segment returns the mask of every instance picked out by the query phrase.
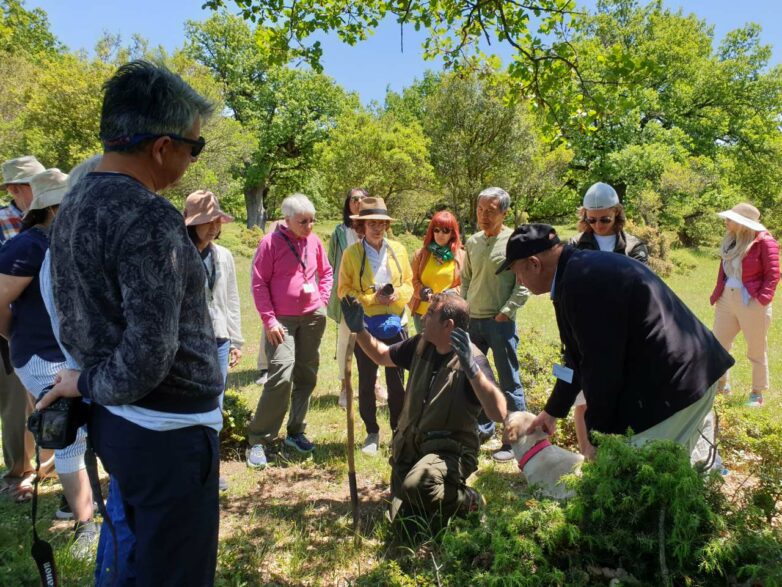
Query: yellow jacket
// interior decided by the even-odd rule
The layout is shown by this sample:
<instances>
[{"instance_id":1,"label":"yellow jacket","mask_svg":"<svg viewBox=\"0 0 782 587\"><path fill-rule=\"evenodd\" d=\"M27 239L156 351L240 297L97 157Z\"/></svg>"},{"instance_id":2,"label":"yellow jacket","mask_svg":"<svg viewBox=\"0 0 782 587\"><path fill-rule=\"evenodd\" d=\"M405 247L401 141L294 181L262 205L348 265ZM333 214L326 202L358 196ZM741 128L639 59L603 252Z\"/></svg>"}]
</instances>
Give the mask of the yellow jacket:
<instances>
[{"instance_id":1,"label":"yellow jacket","mask_svg":"<svg viewBox=\"0 0 782 587\"><path fill-rule=\"evenodd\" d=\"M346 249L343 254L340 268L338 289L337 293L340 299L348 295L358 298L363 307L366 315L373 316L387 314L401 315L412 296L412 271L405 248L401 243L386 238L386 244L391 250L388 254L388 264L391 274L391 281L397 295L396 301L390 305L377 304L372 286L374 282L374 275L370 263L365 257L362 242L358 242ZM364 265L364 270L359 283L362 261ZM394 255L398 263L394 262Z\"/></svg>"}]
</instances>

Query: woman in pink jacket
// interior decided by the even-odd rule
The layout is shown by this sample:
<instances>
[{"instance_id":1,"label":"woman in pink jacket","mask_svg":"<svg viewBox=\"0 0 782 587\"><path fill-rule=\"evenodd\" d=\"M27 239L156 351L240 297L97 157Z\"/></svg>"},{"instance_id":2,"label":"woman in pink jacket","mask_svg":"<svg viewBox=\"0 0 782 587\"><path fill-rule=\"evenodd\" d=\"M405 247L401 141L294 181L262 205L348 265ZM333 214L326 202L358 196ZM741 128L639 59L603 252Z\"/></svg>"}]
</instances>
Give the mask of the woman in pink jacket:
<instances>
[{"instance_id":1,"label":"woman in pink jacket","mask_svg":"<svg viewBox=\"0 0 782 587\"><path fill-rule=\"evenodd\" d=\"M752 389L747 405L758 407L763 405L763 393L769 389L769 379L767 353L767 336L772 314L771 304L780 275L779 256L779 245L759 221L760 213L757 208L747 203L741 203L724 212L720 212L719 216L725 219L726 232L720 247L721 261L716 285L710 299L712 306L716 303L713 333L728 352L738 332L742 330L747 346L747 355L752 367ZM730 389L726 374L722 386L723 392L728 393Z\"/></svg>"}]
</instances>

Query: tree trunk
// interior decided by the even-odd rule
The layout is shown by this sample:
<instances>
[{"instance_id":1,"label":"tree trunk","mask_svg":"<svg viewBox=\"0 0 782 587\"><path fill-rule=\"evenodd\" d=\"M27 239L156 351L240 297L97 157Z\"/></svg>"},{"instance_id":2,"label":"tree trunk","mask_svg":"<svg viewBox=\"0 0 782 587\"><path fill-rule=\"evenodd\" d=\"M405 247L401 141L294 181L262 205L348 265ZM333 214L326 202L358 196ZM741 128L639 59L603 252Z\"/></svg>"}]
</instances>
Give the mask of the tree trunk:
<instances>
[{"instance_id":1,"label":"tree trunk","mask_svg":"<svg viewBox=\"0 0 782 587\"><path fill-rule=\"evenodd\" d=\"M263 229L265 225L266 217L266 211L264 203L269 190L268 186L262 185L245 187L245 201L247 213L247 227L259 226Z\"/></svg>"}]
</instances>

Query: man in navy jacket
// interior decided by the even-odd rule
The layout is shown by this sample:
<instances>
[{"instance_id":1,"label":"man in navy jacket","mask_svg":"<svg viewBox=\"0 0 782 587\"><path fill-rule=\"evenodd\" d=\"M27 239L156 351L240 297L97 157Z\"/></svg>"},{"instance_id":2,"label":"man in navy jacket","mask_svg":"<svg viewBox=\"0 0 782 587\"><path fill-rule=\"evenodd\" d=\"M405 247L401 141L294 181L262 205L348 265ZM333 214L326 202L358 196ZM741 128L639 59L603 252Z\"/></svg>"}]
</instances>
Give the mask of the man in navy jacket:
<instances>
[{"instance_id":1,"label":"man in navy jacket","mask_svg":"<svg viewBox=\"0 0 782 587\"><path fill-rule=\"evenodd\" d=\"M550 292L565 353L565 366L555 366L556 383L545 407L533 424L552 434L556 427L556 419L566 416L579 391L583 390L587 403L586 422L588 430L623 434L630 428L638 441L666 438L679 442L691 450L699 437L701 424L711 408L717 381L734 361L709 331L663 281L643 264L624 256L601 252L583 251L562 244L551 226L544 224L527 224L517 228L508 243L505 262L500 270L513 269L518 280L535 294Z\"/></svg>"}]
</instances>

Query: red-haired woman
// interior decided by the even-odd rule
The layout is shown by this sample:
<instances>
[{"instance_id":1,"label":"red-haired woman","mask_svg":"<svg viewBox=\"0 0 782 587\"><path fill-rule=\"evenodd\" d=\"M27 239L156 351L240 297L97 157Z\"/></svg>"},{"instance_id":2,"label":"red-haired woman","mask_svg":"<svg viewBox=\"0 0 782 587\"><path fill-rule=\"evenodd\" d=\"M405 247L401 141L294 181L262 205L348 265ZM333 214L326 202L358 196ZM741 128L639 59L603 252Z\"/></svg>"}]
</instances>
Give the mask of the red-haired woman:
<instances>
[{"instance_id":1,"label":"red-haired woman","mask_svg":"<svg viewBox=\"0 0 782 587\"><path fill-rule=\"evenodd\" d=\"M415 252L411 263L413 271L413 296L409 304L413 317L417 332L422 332L422 318L428 308L430 296L448 289L457 288L461 283L461 269L464 254L460 238L457 219L451 212L444 210L435 214L430 221L423 243L423 247Z\"/></svg>"}]
</instances>

